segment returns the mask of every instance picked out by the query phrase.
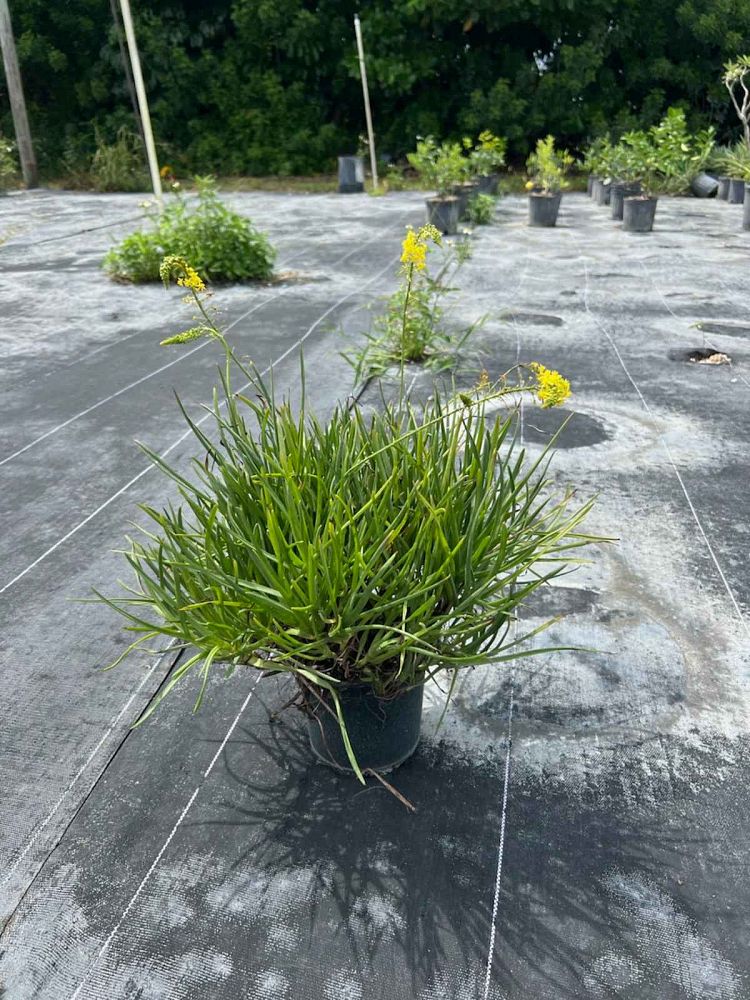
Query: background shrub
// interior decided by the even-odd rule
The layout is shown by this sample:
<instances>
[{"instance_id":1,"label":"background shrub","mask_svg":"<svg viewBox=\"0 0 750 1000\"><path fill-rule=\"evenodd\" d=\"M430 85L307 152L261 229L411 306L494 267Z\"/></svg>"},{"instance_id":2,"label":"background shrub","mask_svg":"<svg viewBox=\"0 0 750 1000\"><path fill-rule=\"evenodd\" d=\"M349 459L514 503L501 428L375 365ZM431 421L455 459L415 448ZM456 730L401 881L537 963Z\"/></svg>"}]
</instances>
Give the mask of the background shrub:
<instances>
[{"instance_id":1,"label":"background shrub","mask_svg":"<svg viewBox=\"0 0 750 1000\"><path fill-rule=\"evenodd\" d=\"M187 258L204 279L219 281L263 280L271 277L276 254L266 236L253 227L250 220L230 210L220 201L212 178L197 178L198 195L197 204L178 194L166 207L162 215L154 217L155 229L131 234L105 256L104 267L114 278L134 282L160 281L159 267L164 256L171 255Z\"/></svg>"},{"instance_id":2,"label":"background shrub","mask_svg":"<svg viewBox=\"0 0 750 1000\"><path fill-rule=\"evenodd\" d=\"M733 140L741 131L721 80L722 64L746 49L750 31L750 0L537 0L473 0L470 5L431 0L361 0L379 152L399 156L414 148L416 135L455 139L487 129L509 140L509 158L521 163L539 138L552 131L563 148L578 147L589 137L611 130L614 134L655 124L671 104L688 108L691 131L714 123L721 143ZM354 151L363 120L351 16L353 7L341 0L259 2L251 0L151 0L134 11L155 128L164 158L183 174L207 171L291 174L334 168L335 154ZM60 170L65 150L89 163L95 147L95 125L109 143L123 124L133 129L132 106L108 0L26 0L13 6L14 26L39 159L48 171ZM0 79L0 129L12 136L5 84Z\"/></svg>"}]
</instances>

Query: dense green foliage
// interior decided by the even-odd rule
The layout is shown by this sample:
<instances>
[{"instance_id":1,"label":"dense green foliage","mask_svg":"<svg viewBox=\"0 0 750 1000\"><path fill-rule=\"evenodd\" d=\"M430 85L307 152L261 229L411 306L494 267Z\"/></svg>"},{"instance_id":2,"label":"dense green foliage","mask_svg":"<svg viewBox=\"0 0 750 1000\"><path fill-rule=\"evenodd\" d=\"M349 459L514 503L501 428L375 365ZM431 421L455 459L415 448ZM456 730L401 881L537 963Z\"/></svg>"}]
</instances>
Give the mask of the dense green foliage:
<instances>
[{"instance_id":1,"label":"dense green foliage","mask_svg":"<svg viewBox=\"0 0 750 1000\"><path fill-rule=\"evenodd\" d=\"M583 160L584 169L603 178L616 179L630 182L638 181L648 193L678 194L687 192L694 177L712 163L730 169L726 161L731 158L731 150L717 154L714 149L714 128L710 127L691 133L688 128L685 114L680 108L670 108L662 120L647 130L635 130L625 133L615 144L606 136L595 140L586 151ZM747 148L741 140L734 148L739 148L747 159Z\"/></svg>"},{"instance_id":2,"label":"dense green foliage","mask_svg":"<svg viewBox=\"0 0 750 1000\"><path fill-rule=\"evenodd\" d=\"M489 194L479 193L471 198L468 205L467 216L469 221L475 225L486 225L490 223L494 217L496 198Z\"/></svg>"},{"instance_id":3,"label":"dense green foliage","mask_svg":"<svg viewBox=\"0 0 750 1000\"><path fill-rule=\"evenodd\" d=\"M522 161L539 138L552 131L564 147L575 148L610 127L615 133L656 123L669 105L682 104L689 110L691 129L715 123L721 142L734 140L741 129L721 79L723 64L745 50L750 36L750 0L506 0L473 0L469 5L439 0L363 0L359 6L369 61L369 75L380 151L399 156L414 148L418 134L457 139L485 128L509 139L509 156ZM354 150L363 122L352 26L353 6L337 0L234 0L152 0L134 10L154 122L163 158L184 172L202 171L291 173L333 168L335 154ZM24 0L10 5L41 164L59 171L64 153L70 162L89 161L94 149L94 124L112 141L120 125L134 123L109 0ZM6 134L13 134L6 110L0 124ZM7 109L6 95L0 92L0 107Z\"/></svg>"},{"instance_id":4,"label":"dense green foliage","mask_svg":"<svg viewBox=\"0 0 750 1000\"><path fill-rule=\"evenodd\" d=\"M173 195L160 216L155 216L153 229L131 234L105 256L104 267L116 279L134 282L155 282L160 280L160 266L164 256L174 255L189 259L202 278L209 280L237 281L269 278L272 272L275 254L265 235L254 228L248 219L228 209L218 198L212 178L197 178L198 202L191 202L179 194Z\"/></svg>"}]
</instances>

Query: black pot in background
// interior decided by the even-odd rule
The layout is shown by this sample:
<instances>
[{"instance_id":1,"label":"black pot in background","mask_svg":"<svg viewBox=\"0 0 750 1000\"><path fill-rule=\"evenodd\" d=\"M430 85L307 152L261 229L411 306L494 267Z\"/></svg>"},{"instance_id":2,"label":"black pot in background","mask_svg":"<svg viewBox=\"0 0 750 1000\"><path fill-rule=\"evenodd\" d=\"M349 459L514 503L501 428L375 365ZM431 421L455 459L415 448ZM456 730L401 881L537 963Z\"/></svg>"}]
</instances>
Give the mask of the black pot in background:
<instances>
[{"instance_id":1,"label":"black pot in background","mask_svg":"<svg viewBox=\"0 0 750 1000\"><path fill-rule=\"evenodd\" d=\"M717 199L726 201L728 197L730 178L726 176L722 176L718 178Z\"/></svg>"},{"instance_id":2,"label":"black pot in background","mask_svg":"<svg viewBox=\"0 0 750 1000\"><path fill-rule=\"evenodd\" d=\"M594 175L589 175L587 179L587 194L590 198L592 195L593 187L595 179Z\"/></svg>"},{"instance_id":3,"label":"black pot in background","mask_svg":"<svg viewBox=\"0 0 750 1000\"><path fill-rule=\"evenodd\" d=\"M597 205L605 206L610 204L612 182L608 179L606 180L599 180L597 185L594 190L594 199Z\"/></svg>"},{"instance_id":4,"label":"black pot in background","mask_svg":"<svg viewBox=\"0 0 750 1000\"><path fill-rule=\"evenodd\" d=\"M641 186L639 182L613 182L611 186L610 202L611 210L611 217L615 220L622 220L623 216L623 198L640 194L641 190Z\"/></svg>"},{"instance_id":5,"label":"black pot in background","mask_svg":"<svg viewBox=\"0 0 750 1000\"><path fill-rule=\"evenodd\" d=\"M444 235L456 235L459 220L460 202L458 197L453 195L442 197L434 197L426 200L427 214L427 222L435 226Z\"/></svg>"},{"instance_id":6,"label":"black pot in background","mask_svg":"<svg viewBox=\"0 0 750 1000\"><path fill-rule=\"evenodd\" d=\"M476 178L477 188L477 193L495 196L498 190L499 176L496 172L486 175L481 175Z\"/></svg>"},{"instance_id":7,"label":"black pot in background","mask_svg":"<svg viewBox=\"0 0 750 1000\"><path fill-rule=\"evenodd\" d=\"M420 735L423 693L422 684L391 699L379 699L369 686L353 685L339 688L338 692L348 736L359 767L363 771L369 769L381 772L392 770L411 756L417 747ZM352 772L337 719L331 703L326 697L326 707L320 703L311 706L312 715L308 717L307 726L311 748L316 757L332 767Z\"/></svg>"},{"instance_id":8,"label":"black pot in background","mask_svg":"<svg viewBox=\"0 0 750 1000\"><path fill-rule=\"evenodd\" d=\"M730 204L744 204L745 181L741 179L730 178L727 200Z\"/></svg>"},{"instance_id":9,"label":"black pot in background","mask_svg":"<svg viewBox=\"0 0 750 1000\"><path fill-rule=\"evenodd\" d=\"M694 196L701 198L707 198L715 196L717 192L719 184L718 179L707 173L703 172L698 174L691 180L690 189Z\"/></svg>"},{"instance_id":10,"label":"black pot in background","mask_svg":"<svg viewBox=\"0 0 750 1000\"><path fill-rule=\"evenodd\" d=\"M657 198L638 196L632 196L624 198L623 207L623 229L629 232L644 233L652 231L657 203Z\"/></svg>"},{"instance_id":11,"label":"black pot in background","mask_svg":"<svg viewBox=\"0 0 750 1000\"><path fill-rule=\"evenodd\" d=\"M742 226L743 230L750 230L750 184L746 183L745 186L745 194L743 206L743 217Z\"/></svg>"},{"instance_id":12,"label":"black pot in background","mask_svg":"<svg viewBox=\"0 0 750 1000\"><path fill-rule=\"evenodd\" d=\"M455 185L452 189L452 193L459 198L459 219L465 219L467 214L469 200L474 196L478 189L478 182L468 181Z\"/></svg>"},{"instance_id":13,"label":"black pot in background","mask_svg":"<svg viewBox=\"0 0 750 1000\"><path fill-rule=\"evenodd\" d=\"M550 194L536 193L532 192L529 196L529 225L536 227L555 227L562 196L561 192Z\"/></svg>"},{"instance_id":14,"label":"black pot in background","mask_svg":"<svg viewBox=\"0 0 750 1000\"><path fill-rule=\"evenodd\" d=\"M362 157L356 156L340 156L338 159L338 189L339 193L361 193L364 189L364 162Z\"/></svg>"}]
</instances>

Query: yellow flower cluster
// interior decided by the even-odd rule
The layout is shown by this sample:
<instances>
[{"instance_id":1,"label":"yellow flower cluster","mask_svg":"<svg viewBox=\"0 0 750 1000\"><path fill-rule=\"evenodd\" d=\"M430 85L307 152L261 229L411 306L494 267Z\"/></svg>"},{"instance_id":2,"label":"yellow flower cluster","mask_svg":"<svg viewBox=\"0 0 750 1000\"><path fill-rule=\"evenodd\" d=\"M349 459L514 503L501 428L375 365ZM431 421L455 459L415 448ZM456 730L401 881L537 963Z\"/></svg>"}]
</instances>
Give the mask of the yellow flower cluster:
<instances>
[{"instance_id":1,"label":"yellow flower cluster","mask_svg":"<svg viewBox=\"0 0 750 1000\"><path fill-rule=\"evenodd\" d=\"M548 369L538 362L532 362L529 367L533 370L537 381L536 389L538 398L543 408L551 407L560 405L571 396L570 382L556 371Z\"/></svg>"},{"instance_id":2,"label":"yellow flower cluster","mask_svg":"<svg viewBox=\"0 0 750 1000\"><path fill-rule=\"evenodd\" d=\"M197 272L184 258L173 255L168 255L163 258L159 271L163 283L167 286L171 278L175 278L178 286L186 288L196 293L206 291L206 286Z\"/></svg>"},{"instance_id":3,"label":"yellow flower cluster","mask_svg":"<svg viewBox=\"0 0 750 1000\"><path fill-rule=\"evenodd\" d=\"M200 292L205 291L205 284L196 271L190 265L186 265L184 275L177 279L178 286L184 287L196 292Z\"/></svg>"},{"instance_id":4,"label":"yellow flower cluster","mask_svg":"<svg viewBox=\"0 0 750 1000\"><path fill-rule=\"evenodd\" d=\"M415 232L410 226L402 245L401 263L407 266L413 265L417 270L422 271L426 265L426 257L428 249L428 241L437 245L441 245L441 235L434 225L425 225Z\"/></svg>"}]
</instances>

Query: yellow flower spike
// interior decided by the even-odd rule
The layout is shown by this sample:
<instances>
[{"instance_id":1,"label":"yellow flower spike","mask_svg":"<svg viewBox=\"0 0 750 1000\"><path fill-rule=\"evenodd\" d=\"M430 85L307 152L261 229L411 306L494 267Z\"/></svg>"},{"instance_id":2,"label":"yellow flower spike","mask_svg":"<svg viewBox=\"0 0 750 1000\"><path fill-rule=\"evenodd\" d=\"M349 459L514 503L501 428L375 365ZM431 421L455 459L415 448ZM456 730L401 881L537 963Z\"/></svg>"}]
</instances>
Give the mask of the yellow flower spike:
<instances>
[{"instance_id":1,"label":"yellow flower spike","mask_svg":"<svg viewBox=\"0 0 750 1000\"><path fill-rule=\"evenodd\" d=\"M425 242L420 240L417 234L410 227L402 244L401 263L407 266L412 265L418 270L423 270L426 265L426 259L427 247Z\"/></svg>"},{"instance_id":2,"label":"yellow flower spike","mask_svg":"<svg viewBox=\"0 0 750 1000\"><path fill-rule=\"evenodd\" d=\"M525 187L526 190L532 190L535 186L533 181L530 180L526 182Z\"/></svg>"},{"instance_id":3,"label":"yellow flower spike","mask_svg":"<svg viewBox=\"0 0 750 1000\"><path fill-rule=\"evenodd\" d=\"M561 405L571 396L570 382L556 371L548 369L538 362L532 362L529 366L534 373L537 381L536 391L540 404L545 408Z\"/></svg>"}]
</instances>

